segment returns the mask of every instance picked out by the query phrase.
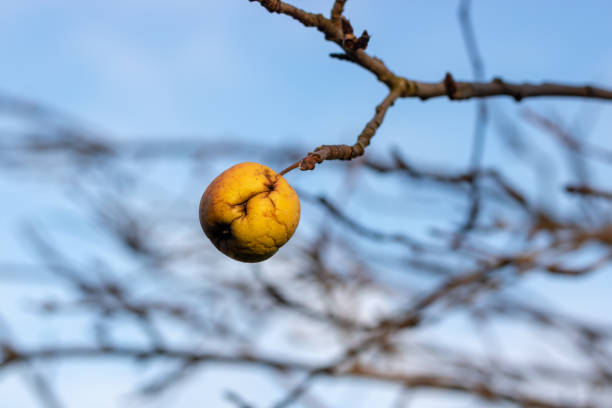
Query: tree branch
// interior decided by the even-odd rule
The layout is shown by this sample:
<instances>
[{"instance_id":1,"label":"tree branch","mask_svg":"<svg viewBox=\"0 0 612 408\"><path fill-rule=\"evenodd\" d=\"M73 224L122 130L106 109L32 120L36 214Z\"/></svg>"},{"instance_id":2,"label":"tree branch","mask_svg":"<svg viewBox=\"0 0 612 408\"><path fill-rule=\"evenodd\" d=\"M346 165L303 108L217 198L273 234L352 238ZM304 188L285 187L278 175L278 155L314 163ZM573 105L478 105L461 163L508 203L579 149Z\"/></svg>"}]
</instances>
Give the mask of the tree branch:
<instances>
[{"instance_id":1,"label":"tree branch","mask_svg":"<svg viewBox=\"0 0 612 408\"><path fill-rule=\"evenodd\" d=\"M592 187L583 185L568 185L565 190L569 193L584 196L589 196L608 200L612 200L612 192L596 189Z\"/></svg>"},{"instance_id":2,"label":"tree branch","mask_svg":"<svg viewBox=\"0 0 612 408\"><path fill-rule=\"evenodd\" d=\"M340 23L342 14L344 10L344 6L346 2L346 0L335 0L331 12L331 19L335 24L339 25Z\"/></svg>"},{"instance_id":3,"label":"tree branch","mask_svg":"<svg viewBox=\"0 0 612 408\"><path fill-rule=\"evenodd\" d=\"M424 375L389 372L355 363L344 369L337 369L333 366L318 367L304 363L279 360L257 356L246 353L234 355L224 355L193 352L194 351L161 348L157 349L143 349L127 347L112 347L100 348L84 346L62 346L29 351L11 349L10 358L5 357L0 364L0 370L16 363L45 359L88 358L110 357L133 358L140 360L155 358L164 359L177 359L196 363L209 362L258 366L283 371L307 372L307 376L304 381L300 382L287 399L283 401L283 406L294 401L305 389L306 384L318 376L361 378L400 384L410 388L424 388L456 391L476 396L491 401L505 401L528 407L551 408L562 408L576 406L568 403L558 403L541 399L512 390L499 389L485 383L475 382L458 375L457 378L443 375ZM238 406L249 406L244 402ZM235 399L231 398L235 404Z\"/></svg>"},{"instance_id":4,"label":"tree branch","mask_svg":"<svg viewBox=\"0 0 612 408\"><path fill-rule=\"evenodd\" d=\"M281 175L297 167L301 170L313 170L317 164L327 160L350 160L363 155L372 138L382 123L388 110L400 96L401 90L394 88L376 108L376 112L374 116L366 125L358 137L356 143L351 146L347 145L323 145L318 147L312 152L302 159L280 173Z\"/></svg>"},{"instance_id":5,"label":"tree branch","mask_svg":"<svg viewBox=\"0 0 612 408\"><path fill-rule=\"evenodd\" d=\"M525 407L550 408L566 408L575 407L576 404L559 402L549 401L518 392L517 390L507 390L497 389L490 385L484 382L476 382L465 379L459 379L442 375L409 375L378 370L374 370L370 368L356 364L343 374L357 377L370 378L374 378L388 382L397 383L403 385L407 388L426 388L456 391L476 396L488 401L509 402Z\"/></svg>"},{"instance_id":6,"label":"tree branch","mask_svg":"<svg viewBox=\"0 0 612 408\"><path fill-rule=\"evenodd\" d=\"M476 37L471 19L470 10L471 3L470 0L463 0L460 4L458 15L462 34L474 75L475 80L481 81L484 76L484 63L477 46ZM476 172L481 166L484 149L488 116L487 106L484 99L478 100L470 161L470 167L471 171ZM458 231L453 243L453 247L459 247L464 239L466 234L475 227L481 207L481 192L479 186L479 179L477 178L471 183L469 192L470 204L466 219Z\"/></svg>"},{"instance_id":7,"label":"tree branch","mask_svg":"<svg viewBox=\"0 0 612 408\"><path fill-rule=\"evenodd\" d=\"M345 145L321 146L304 158L299 165L300 170L312 170L316 164L326 160L349 160L361 156L383 119L387 109L400 97L417 97L423 100L435 97L446 96L452 100L460 100L496 96L510 96L519 101L526 97L549 96L569 96L612 100L612 91L588 85L576 86L551 83L533 84L529 83L517 84L506 82L500 78L495 78L490 82L457 82L449 72L443 80L437 83L429 83L410 80L395 74L379 59L369 55L365 51L369 37L366 31L356 40L349 22L342 16L345 0L335 0L329 20L321 14L310 13L279 0L248 0L252 2L258 2L271 13L285 14L297 20L307 27L315 27L325 35L326 40L334 42L342 48L344 53L334 53L329 56L355 63L372 73L389 88L389 94L383 103L377 107L377 114L366 126L352 147ZM280 173L283 174L297 167L295 164ZM344 41L350 38L350 42Z\"/></svg>"},{"instance_id":8,"label":"tree branch","mask_svg":"<svg viewBox=\"0 0 612 408\"><path fill-rule=\"evenodd\" d=\"M491 82L465 82L453 81L451 74L446 74L448 79L435 83L428 83L411 80L395 75L380 59L371 56L359 48L353 55L337 54L331 56L356 63L376 75L379 80L387 85L389 89L400 88L404 90L400 97L417 97L424 99L443 96L447 96L452 100L461 100L480 97L503 96L510 96L518 101L527 97L550 96L562 96L591 98L612 100L612 90L586 85L575 86L555 83L543 83L539 84L525 83L520 84L507 82L498 77L494 78ZM332 21L319 14L310 13L278 0L248 0L258 2L269 11L284 14L292 17L308 27L314 26L325 35L327 40L335 42L342 47L342 31Z\"/></svg>"}]
</instances>

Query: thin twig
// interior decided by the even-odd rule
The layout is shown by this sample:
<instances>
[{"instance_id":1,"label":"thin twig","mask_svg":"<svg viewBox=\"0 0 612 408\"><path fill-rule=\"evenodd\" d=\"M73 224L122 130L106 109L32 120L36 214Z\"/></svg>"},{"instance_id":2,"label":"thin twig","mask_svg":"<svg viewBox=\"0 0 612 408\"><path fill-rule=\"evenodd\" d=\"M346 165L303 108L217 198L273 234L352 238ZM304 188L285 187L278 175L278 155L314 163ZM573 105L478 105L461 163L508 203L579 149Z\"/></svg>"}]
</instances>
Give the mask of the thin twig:
<instances>
[{"instance_id":1,"label":"thin twig","mask_svg":"<svg viewBox=\"0 0 612 408\"><path fill-rule=\"evenodd\" d=\"M306 377L290 390L287 395L280 400L280 401L273 405L273 408L285 408L297 401L307 390L316 376L323 374L325 370L313 370L306 375Z\"/></svg>"},{"instance_id":2,"label":"thin twig","mask_svg":"<svg viewBox=\"0 0 612 408\"><path fill-rule=\"evenodd\" d=\"M346 2L346 0L335 0L331 11L331 20L336 24L340 24L342 14L344 10L344 6Z\"/></svg>"},{"instance_id":3,"label":"thin twig","mask_svg":"<svg viewBox=\"0 0 612 408\"><path fill-rule=\"evenodd\" d=\"M414 239L404 234L398 233L386 233L364 226L341 211L339 207L332 203L330 200L323 196L313 196L305 192L301 191L299 193L300 197L320 204L340 222L363 237L381 242L394 242L403 245L413 251L419 251L423 249L423 246Z\"/></svg>"},{"instance_id":4,"label":"thin twig","mask_svg":"<svg viewBox=\"0 0 612 408\"><path fill-rule=\"evenodd\" d=\"M227 401L233 404L238 408L253 408L255 407L251 404L245 401L245 399L235 392L235 391L229 390L225 392L225 397Z\"/></svg>"},{"instance_id":5,"label":"thin twig","mask_svg":"<svg viewBox=\"0 0 612 408\"><path fill-rule=\"evenodd\" d=\"M347 145L324 145L320 146L310 153L299 162L299 166L300 170L310 170L314 169L315 165L326 160L350 160L363 155L372 138L383 121L387 111L399 97L401 93L401 89L393 89L376 108L375 115L366 125L359 135L355 144L351 146Z\"/></svg>"},{"instance_id":6,"label":"thin twig","mask_svg":"<svg viewBox=\"0 0 612 408\"><path fill-rule=\"evenodd\" d=\"M565 188L568 193L585 196L589 196L608 200L612 200L612 192L593 188L593 187L582 185L569 185Z\"/></svg>"},{"instance_id":7,"label":"thin twig","mask_svg":"<svg viewBox=\"0 0 612 408\"><path fill-rule=\"evenodd\" d=\"M464 0L460 3L459 14L458 12L462 35L471 64L475 80L482 81L484 77L484 66L483 61L477 46L476 37L470 15L471 0ZM488 112L486 102L482 99L477 102L474 132L474 136L472 144L472 150L470 158L470 168L472 172L477 172L481 165L484 150ZM476 177L470 185L470 201L469 210L465 221L461 227L453 243L453 247L458 247L465 236L475 225L480 211L481 203L480 180Z\"/></svg>"},{"instance_id":8,"label":"thin twig","mask_svg":"<svg viewBox=\"0 0 612 408\"><path fill-rule=\"evenodd\" d=\"M36 371L33 367L31 372L32 378L32 386L34 393L38 396L39 400L44 407L49 408L62 408L63 406L58 397L55 393L52 388L42 374Z\"/></svg>"}]
</instances>

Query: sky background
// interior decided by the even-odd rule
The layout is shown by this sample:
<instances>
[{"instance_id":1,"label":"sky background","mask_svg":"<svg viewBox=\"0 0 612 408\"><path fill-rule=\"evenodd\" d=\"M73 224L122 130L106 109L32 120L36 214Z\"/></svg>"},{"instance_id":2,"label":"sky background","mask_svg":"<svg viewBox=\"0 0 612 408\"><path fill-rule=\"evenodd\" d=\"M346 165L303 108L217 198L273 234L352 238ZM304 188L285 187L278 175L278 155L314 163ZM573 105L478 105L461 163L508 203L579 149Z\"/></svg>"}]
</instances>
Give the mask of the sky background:
<instances>
[{"instance_id":1,"label":"sky background","mask_svg":"<svg viewBox=\"0 0 612 408\"><path fill-rule=\"evenodd\" d=\"M206 140L236 139L273 145L291 142L310 150L321 144L352 143L387 90L362 68L327 57L339 48L325 40L317 30L305 28L286 16L268 14L260 5L243 0L109 1L104 2L7 0L0 2L0 92L44 103L70 114L120 140L157 137L196 137ZM496 75L510 81L550 81L596 84L612 88L612 2L606 0L582 2L562 0L496 2L474 0L472 17L488 80ZM438 81L449 71L458 79L473 78L460 31L456 1L348 1L345 14L358 32L366 28L372 37L367 52L384 60L391 70L408 78L424 81ZM367 153L384 156L395 146L420 163L464 169L468 164L475 107L473 102L451 102L443 98L429 101L401 100L391 109ZM78 407L81 400L95 401L90 407L141 406L138 400L127 396L135 383L128 381L141 368L107 362L92 368L86 363L58 367L58 389L70 396L67 407ZM518 105L510 99L497 98L489 103L494 120L517 116L525 107L556 115L576 131L588 126L591 142L610 146L612 110L609 104L554 98L528 100ZM600 274L583 280L547 280L545 291L567 301L558 303L574 314L609 323L608 309L611 280ZM3 177L0 181L1 207L0 261L19 253L20 244L12 236L20 221L37 210L32 197L40 197L41 191ZM25 408L36 405L17 374L0 374L0 406ZM236 381L235 373L222 367L210 378L206 372L189 380L196 386L205 380L207 407L227 407L218 388L225 381ZM502 157L511 177L521 179L524 170L510 163L491 123L484 163L499 163ZM254 371L241 374L247 389L263 397L276 389ZM300 0L291 3L314 12L328 13L332 0ZM2 302L19 304L20 289L0 286ZM172 406L182 407L199 394L194 392L172 396ZM378 395L363 395L360 407L372 406ZM409 205L415 219L425 215L418 203ZM297 174L290 175L297 184L318 191ZM529 126L520 127L526 137L542 137ZM329 189L337 188L342 180L331 180ZM598 113L583 121L585 111ZM203 189L211 180L202 180ZM609 174L599 181L605 184Z\"/></svg>"}]
</instances>

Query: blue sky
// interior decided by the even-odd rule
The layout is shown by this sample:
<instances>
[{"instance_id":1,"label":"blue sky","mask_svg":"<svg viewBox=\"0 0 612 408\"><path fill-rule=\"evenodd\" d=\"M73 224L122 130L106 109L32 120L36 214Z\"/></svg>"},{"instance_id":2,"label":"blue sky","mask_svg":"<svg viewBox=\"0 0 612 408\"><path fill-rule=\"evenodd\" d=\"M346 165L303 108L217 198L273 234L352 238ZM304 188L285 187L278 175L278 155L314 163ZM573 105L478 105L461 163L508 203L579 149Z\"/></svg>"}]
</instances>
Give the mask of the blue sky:
<instances>
[{"instance_id":1,"label":"blue sky","mask_svg":"<svg viewBox=\"0 0 612 408\"><path fill-rule=\"evenodd\" d=\"M206 141L230 137L274 145L291 141L311 149L321 144L351 143L387 91L369 73L351 64L331 59L326 55L339 50L313 29L306 29L286 16L272 15L248 0L109 1L105 2L10 0L0 2L0 92L39 101L73 115L119 139L194 135ZM488 79L497 75L509 81L552 81L599 84L612 88L612 2L606 0L583 2L561 0L496 2L473 0L473 20ZM415 80L438 81L449 71L459 80L473 77L456 17L457 1L396 0L370 1L348 0L345 13L357 31L367 29L372 37L367 51L383 59L393 71ZM475 103L438 101L399 100L389 113L367 154L383 155L397 145L411 158L434 165L464 168L468 161ZM601 105L600 114L592 129L591 142L610 145L612 126L612 105L558 98L535 99L516 105L511 99L492 99L490 106L494 117L501 112L515 119L524 107L557 114L570 125L586 109ZM15 199L2 202L0 259L9 255L16 244L11 235L22 217L36 208L23 203L42 192L2 179L0 189ZM601 305L609 292L610 280L600 275L579 282L557 281L546 283L551 293L570 298L578 285L584 295L571 309L578 314L605 321ZM63 389L86 389L93 384L112 389L135 371L106 364L80 387L74 381L80 368L72 368ZM513 178L521 180L524 171L507 157L504 145L496 139L495 125L491 125L484 163L502 163ZM9 389L19 407L29 407L21 385L6 375L0 377L0 394ZM312 11L328 13L332 0L299 0L291 3ZM106 393L97 400L100 407L108 407L127 386L112 395ZM427 209L415 201L410 207L414 218L427 217ZM301 174L290 174L295 183L316 192ZM527 138L543 137L528 126L519 125ZM329 189L337 188L343 180L331 180ZM322 166L318 177L329 177ZM135 406L123 401L118 406ZM219 396L218 407L225 406Z\"/></svg>"}]
</instances>

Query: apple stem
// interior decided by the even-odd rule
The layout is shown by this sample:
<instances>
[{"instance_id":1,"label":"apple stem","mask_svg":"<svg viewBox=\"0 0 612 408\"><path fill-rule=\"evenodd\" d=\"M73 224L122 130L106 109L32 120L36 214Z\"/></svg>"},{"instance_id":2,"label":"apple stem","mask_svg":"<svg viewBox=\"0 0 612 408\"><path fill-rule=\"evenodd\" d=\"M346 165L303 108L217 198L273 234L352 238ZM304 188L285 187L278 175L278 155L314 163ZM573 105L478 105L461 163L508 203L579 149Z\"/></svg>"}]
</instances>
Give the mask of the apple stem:
<instances>
[{"instance_id":1,"label":"apple stem","mask_svg":"<svg viewBox=\"0 0 612 408\"><path fill-rule=\"evenodd\" d=\"M297 162L288 167L280 172L279 175L283 176L285 174L294 169L298 167L300 163L300 161L297 161Z\"/></svg>"}]
</instances>

